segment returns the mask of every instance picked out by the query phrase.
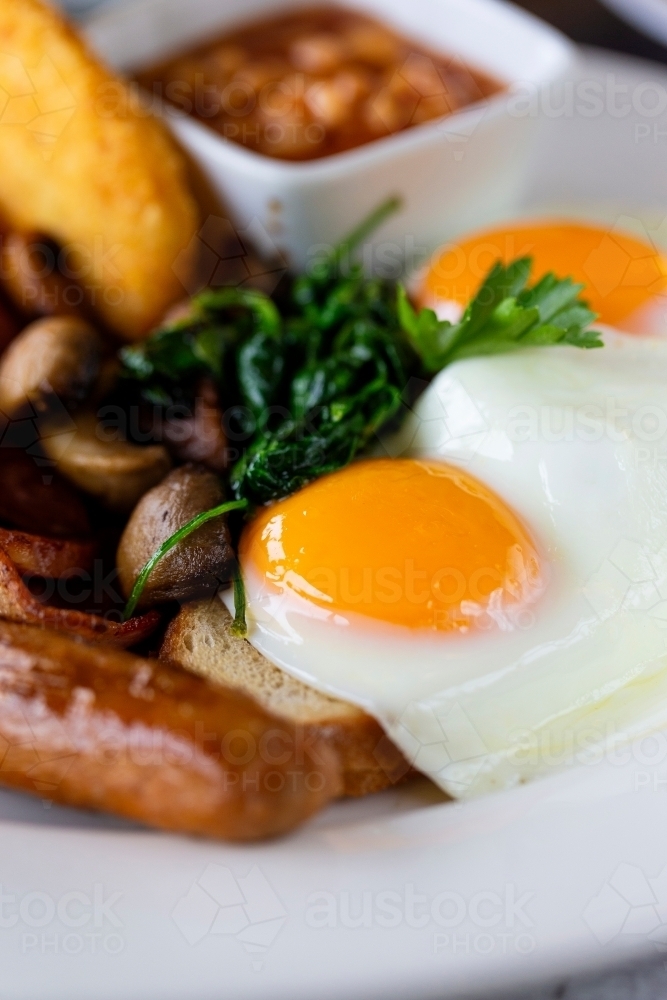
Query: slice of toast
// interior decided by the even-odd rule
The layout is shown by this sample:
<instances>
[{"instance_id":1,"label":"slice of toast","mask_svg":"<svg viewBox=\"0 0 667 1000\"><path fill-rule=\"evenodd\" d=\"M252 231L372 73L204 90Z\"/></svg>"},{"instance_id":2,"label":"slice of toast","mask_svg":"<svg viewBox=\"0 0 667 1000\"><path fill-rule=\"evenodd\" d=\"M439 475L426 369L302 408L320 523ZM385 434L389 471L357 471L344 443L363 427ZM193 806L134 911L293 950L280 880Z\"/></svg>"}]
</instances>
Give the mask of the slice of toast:
<instances>
[{"instance_id":1,"label":"slice of toast","mask_svg":"<svg viewBox=\"0 0 667 1000\"><path fill-rule=\"evenodd\" d=\"M304 727L306 737L311 731L326 737L339 753L344 782L344 795L358 796L381 790L399 781L412 770L406 759L384 733L379 723L359 708L347 702L322 694L275 666L246 640L230 635L231 616L219 596L186 604L168 627L159 657L218 683L244 692L275 716Z\"/></svg>"}]
</instances>

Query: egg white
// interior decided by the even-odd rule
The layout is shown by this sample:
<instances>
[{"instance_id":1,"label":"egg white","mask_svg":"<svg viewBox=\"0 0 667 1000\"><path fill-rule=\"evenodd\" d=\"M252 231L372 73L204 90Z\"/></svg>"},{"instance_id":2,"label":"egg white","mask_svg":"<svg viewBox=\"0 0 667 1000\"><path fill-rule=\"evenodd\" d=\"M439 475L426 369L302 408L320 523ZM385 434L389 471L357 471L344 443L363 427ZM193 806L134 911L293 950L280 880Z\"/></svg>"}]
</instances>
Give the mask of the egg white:
<instances>
[{"instance_id":1,"label":"egg white","mask_svg":"<svg viewBox=\"0 0 667 1000\"><path fill-rule=\"evenodd\" d=\"M521 618L461 636L417 631L325 610L291 593L275 594L248 564L242 567L248 593L249 640L274 663L313 686L356 703L375 716L412 763L453 796L463 797L512 785L560 767L596 759L626 741L667 725L667 340L605 332L605 348L587 351L567 347L539 348L508 355L466 360L450 366L435 379L407 417L398 437L384 445L391 455L438 458L463 468L493 489L525 522L543 554L548 582L543 598Z\"/></svg>"}]
</instances>

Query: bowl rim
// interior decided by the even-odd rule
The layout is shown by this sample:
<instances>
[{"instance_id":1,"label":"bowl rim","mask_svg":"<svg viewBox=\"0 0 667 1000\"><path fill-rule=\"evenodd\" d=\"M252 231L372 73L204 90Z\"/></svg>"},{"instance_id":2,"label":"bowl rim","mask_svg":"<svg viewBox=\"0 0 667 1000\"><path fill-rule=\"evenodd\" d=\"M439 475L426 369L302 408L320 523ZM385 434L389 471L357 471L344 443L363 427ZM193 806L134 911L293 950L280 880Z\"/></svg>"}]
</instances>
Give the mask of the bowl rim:
<instances>
[{"instance_id":1,"label":"bowl rim","mask_svg":"<svg viewBox=\"0 0 667 1000\"><path fill-rule=\"evenodd\" d=\"M399 154L428 145L461 131L449 125L461 124L483 111L485 123L502 115L506 94L502 92L486 101L475 102L456 113L418 124L345 151L306 161L290 161L267 156L226 138L199 120L185 113L179 113L167 105L160 116L170 123L180 138L195 138L198 145L203 144L207 147L205 153L209 158L235 162L235 167L258 174L268 171L287 180L325 180L331 176L341 176L386 160L392 153Z\"/></svg>"},{"instance_id":2,"label":"bowl rim","mask_svg":"<svg viewBox=\"0 0 667 1000\"><path fill-rule=\"evenodd\" d=\"M481 115L484 124L501 117L513 87L522 81L521 74L515 73L512 79L503 78L501 89L489 97L466 105L454 113L420 123L344 151L311 160L291 161L271 157L248 148L225 137L197 118L165 102L159 107L159 116L170 125L179 138L197 147L196 155L247 172L256 177L270 175L288 182L318 182L340 177L422 148L458 135L466 136L466 127L475 118ZM569 38L551 25L508 0L475 0L476 4L504 13L514 22L528 27L545 41L551 42L554 51L559 50L548 73L544 73L537 86L541 88L557 80L573 62L576 48ZM170 0L120 0L108 8L95 11L84 20L84 32L89 37L119 24L139 9L159 8ZM270 0L271 6L287 11L298 8L300 0ZM335 5L352 9L366 9L356 0L333 0ZM480 58L474 62L482 71L493 72ZM225 19L221 10L220 26L224 29ZM456 57L456 47L446 54Z\"/></svg>"}]
</instances>

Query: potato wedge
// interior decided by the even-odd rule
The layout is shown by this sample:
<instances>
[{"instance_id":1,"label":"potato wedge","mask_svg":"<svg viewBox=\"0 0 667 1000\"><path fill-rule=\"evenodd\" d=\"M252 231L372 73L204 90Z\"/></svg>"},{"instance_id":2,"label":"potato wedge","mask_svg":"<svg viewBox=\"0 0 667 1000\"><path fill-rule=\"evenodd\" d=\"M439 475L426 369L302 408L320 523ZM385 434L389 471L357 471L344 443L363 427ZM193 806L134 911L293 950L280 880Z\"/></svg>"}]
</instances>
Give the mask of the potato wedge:
<instances>
[{"instance_id":1,"label":"potato wedge","mask_svg":"<svg viewBox=\"0 0 667 1000\"><path fill-rule=\"evenodd\" d=\"M173 301L182 298L184 289L172 267L178 256L181 275L186 251L198 226L198 209L187 182L184 161L164 126L139 107L127 88L94 58L79 37L56 10L37 0L2 0L0 7L0 98L2 110L2 141L0 145L0 210L14 228L44 232L62 247L70 272L85 288L95 310L115 332L129 340L145 335Z\"/></svg>"}]
</instances>

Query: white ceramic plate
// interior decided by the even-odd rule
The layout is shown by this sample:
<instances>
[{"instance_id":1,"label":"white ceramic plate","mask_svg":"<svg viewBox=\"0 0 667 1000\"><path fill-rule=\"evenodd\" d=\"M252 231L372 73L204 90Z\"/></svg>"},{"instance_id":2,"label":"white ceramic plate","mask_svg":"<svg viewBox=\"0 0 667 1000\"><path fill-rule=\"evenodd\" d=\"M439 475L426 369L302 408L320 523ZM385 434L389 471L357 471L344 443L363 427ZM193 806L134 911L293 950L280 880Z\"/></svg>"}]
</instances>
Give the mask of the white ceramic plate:
<instances>
[{"instance_id":1,"label":"white ceramic plate","mask_svg":"<svg viewBox=\"0 0 667 1000\"><path fill-rule=\"evenodd\" d=\"M300 832L279 842L251 847L232 846L158 834L111 819L59 808L22 796L0 792L0 997L19 1000L179 1000L357 1000L484 996L618 963L657 955L667 938L667 737L661 735L618 755L518 789L460 805L445 804L426 785L337 805ZM666 114L651 114L650 95L667 98L667 71L647 64L590 53L576 78L539 110L545 129L523 202L527 215L546 207L608 220L664 239L667 232Z\"/></svg>"},{"instance_id":2,"label":"white ceramic plate","mask_svg":"<svg viewBox=\"0 0 667 1000\"><path fill-rule=\"evenodd\" d=\"M602 0L605 4L617 14L640 30L667 45L667 0Z\"/></svg>"}]
</instances>

